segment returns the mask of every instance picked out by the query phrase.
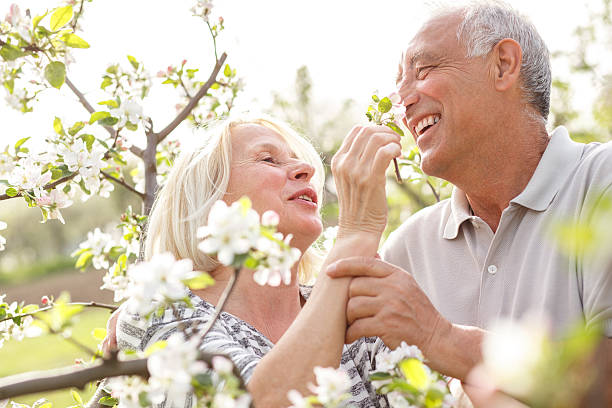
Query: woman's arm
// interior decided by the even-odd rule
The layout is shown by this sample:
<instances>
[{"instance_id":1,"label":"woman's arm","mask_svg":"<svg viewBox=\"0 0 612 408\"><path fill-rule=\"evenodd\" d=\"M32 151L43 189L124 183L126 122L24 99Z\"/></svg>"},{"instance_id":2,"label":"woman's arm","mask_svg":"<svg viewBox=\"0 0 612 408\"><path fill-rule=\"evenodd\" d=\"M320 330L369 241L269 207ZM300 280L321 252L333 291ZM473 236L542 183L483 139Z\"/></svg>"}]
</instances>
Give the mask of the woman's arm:
<instances>
[{"instance_id":1,"label":"woman's arm","mask_svg":"<svg viewBox=\"0 0 612 408\"><path fill-rule=\"evenodd\" d=\"M289 390L295 389L306 395L311 393L306 386L314 381L314 366L339 367L346 330L346 306L348 295L347 290L350 279L331 279L325 274L320 274L311 295L299 315L275 346L258 364L248 384L256 406L265 407L285 407L289 404L286 395ZM385 173L390 161L401 153L399 136L385 126L356 126L350 132L332 161L332 170L336 183L340 208L338 238L323 267L343 258L357 255L364 256L376 256L381 235L386 225L387 211L385 188Z\"/></svg>"}]
</instances>

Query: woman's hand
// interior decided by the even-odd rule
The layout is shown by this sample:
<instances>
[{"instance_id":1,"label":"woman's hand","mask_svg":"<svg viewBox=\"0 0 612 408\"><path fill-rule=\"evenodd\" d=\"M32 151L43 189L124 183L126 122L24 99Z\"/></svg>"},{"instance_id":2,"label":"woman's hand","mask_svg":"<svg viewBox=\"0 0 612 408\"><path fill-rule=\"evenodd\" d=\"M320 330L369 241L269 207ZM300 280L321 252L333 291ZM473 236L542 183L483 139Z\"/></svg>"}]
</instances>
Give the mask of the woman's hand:
<instances>
[{"instance_id":1,"label":"woman's hand","mask_svg":"<svg viewBox=\"0 0 612 408\"><path fill-rule=\"evenodd\" d=\"M332 171L336 185L339 204L339 222L338 239L351 234L364 235L373 235L379 239L386 225L387 219L387 207L385 187L386 181L385 173L392 159L401 155L400 136L388 127L375 125L365 126L357 125L349 132L342 145L332 160Z\"/></svg>"}]
</instances>

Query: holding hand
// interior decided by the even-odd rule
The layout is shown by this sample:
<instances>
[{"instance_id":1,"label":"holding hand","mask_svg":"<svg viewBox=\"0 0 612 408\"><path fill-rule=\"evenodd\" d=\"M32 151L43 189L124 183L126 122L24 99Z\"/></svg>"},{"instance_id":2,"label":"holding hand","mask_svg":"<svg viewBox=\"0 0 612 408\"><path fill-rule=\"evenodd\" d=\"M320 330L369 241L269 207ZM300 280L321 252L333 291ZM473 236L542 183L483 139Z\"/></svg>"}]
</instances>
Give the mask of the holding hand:
<instances>
[{"instance_id":1,"label":"holding hand","mask_svg":"<svg viewBox=\"0 0 612 408\"><path fill-rule=\"evenodd\" d=\"M378 241L386 225L387 217L387 206L385 190L385 173L392 159L401 156L400 136L388 127L384 126L355 126L349 133L338 151L332 160L332 171L336 185L339 204L339 223L338 238L355 233L375 234Z\"/></svg>"}]
</instances>

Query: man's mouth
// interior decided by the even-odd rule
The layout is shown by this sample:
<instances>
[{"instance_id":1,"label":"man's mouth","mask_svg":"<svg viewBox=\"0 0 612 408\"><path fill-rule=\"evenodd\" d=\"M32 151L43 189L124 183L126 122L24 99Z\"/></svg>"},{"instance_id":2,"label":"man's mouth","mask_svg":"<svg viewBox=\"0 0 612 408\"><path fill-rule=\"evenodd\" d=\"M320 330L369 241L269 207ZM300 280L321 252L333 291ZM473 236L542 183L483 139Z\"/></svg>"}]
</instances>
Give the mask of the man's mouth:
<instances>
[{"instance_id":1,"label":"man's mouth","mask_svg":"<svg viewBox=\"0 0 612 408\"><path fill-rule=\"evenodd\" d=\"M429 129L438 123L441 118L440 114L433 114L425 117L418 122L414 128L414 134L418 137L425 133Z\"/></svg>"}]
</instances>

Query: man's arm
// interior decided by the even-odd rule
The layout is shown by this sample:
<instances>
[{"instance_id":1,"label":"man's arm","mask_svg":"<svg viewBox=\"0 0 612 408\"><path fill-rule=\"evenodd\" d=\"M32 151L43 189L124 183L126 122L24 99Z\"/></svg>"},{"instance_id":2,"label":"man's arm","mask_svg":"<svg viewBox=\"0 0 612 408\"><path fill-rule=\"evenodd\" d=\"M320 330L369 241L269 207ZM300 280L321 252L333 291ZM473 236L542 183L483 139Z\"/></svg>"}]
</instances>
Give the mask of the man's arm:
<instances>
[{"instance_id":1,"label":"man's arm","mask_svg":"<svg viewBox=\"0 0 612 408\"><path fill-rule=\"evenodd\" d=\"M326 271L331 278L353 277L349 287L349 300L347 306L347 315L348 327L345 342L352 342L363 336L379 336L390 349L396 348L402 341L418 346L424 354L430 367L446 375L465 380L469 372L481 359L481 346L485 331L475 327L455 325L448 321L438 312L410 274L400 268L379 259L359 257L354 257L341 260L330 265Z\"/></svg>"}]
</instances>

